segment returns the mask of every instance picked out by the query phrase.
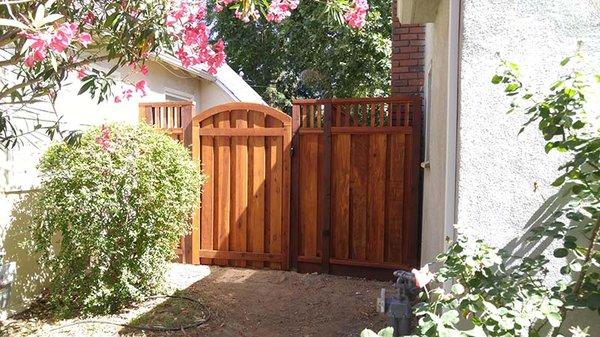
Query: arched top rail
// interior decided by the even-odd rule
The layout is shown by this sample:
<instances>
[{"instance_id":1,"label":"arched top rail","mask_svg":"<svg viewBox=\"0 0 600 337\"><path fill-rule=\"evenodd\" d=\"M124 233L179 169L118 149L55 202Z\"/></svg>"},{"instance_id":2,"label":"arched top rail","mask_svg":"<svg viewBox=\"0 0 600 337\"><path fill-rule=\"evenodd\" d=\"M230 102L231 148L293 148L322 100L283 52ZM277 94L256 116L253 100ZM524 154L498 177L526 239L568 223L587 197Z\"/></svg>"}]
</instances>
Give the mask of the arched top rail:
<instances>
[{"instance_id":1,"label":"arched top rail","mask_svg":"<svg viewBox=\"0 0 600 337\"><path fill-rule=\"evenodd\" d=\"M192 121L193 124L198 124L211 117L224 112L237 111L251 111L263 113L266 115L281 121L284 126L291 125L292 119L290 116L274 108L262 104L241 102L235 102L231 103L228 103L217 105L206 110L195 116Z\"/></svg>"}]
</instances>

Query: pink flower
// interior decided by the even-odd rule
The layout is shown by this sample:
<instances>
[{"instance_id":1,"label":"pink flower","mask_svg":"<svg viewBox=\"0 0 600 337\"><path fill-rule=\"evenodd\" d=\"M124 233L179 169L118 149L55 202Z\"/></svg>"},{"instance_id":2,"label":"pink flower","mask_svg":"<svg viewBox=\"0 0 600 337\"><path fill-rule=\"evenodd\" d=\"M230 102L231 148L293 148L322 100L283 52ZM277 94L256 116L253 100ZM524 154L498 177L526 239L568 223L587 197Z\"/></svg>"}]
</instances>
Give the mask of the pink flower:
<instances>
[{"instance_id":1,"label":"pink flower","mask_svg":"<svg viewBox=\"0 0 600 337\"><path fill-rule=\"evenodd\" d=\"M79 68L81 69L76 69L77 74L77 78L80 80L82 80L86 75L87 77L87 74L85 70L86 69Z\"/></svg>"},{"instance_id":2,"label":"pink flower","mask_svg":"<svg viewBox=\"0 0 600 337\"><path fill-rule=\"evenodd\" d=\"M143 98L147 93L147 84L145 80L140 80L135 84L135 88L136 92L140 92Z\"/></svg>"},{"instance_id":3,"label":"pink flower","mask_svg":"<svg viewBox=\"0 0 600 337\"><path fill-rule=\"evenodd\" d=\"M115 96L114 99L114 103L121 103L122 101L122 100L120 96Z\"/></svg>"},{"instance_id":4,"label":"pink flower","mask_svg":"<svg viewBox=\"0 0 600 337\"><path fill-rule=\"evenodd\" d=\"M354 0L352 7L344 14L344 18L350 27L357 29L362 28L366 22L366 18L369 7L367 0Z\"/></svg>"},{"instance_id":5,"label":"pink flower","mask_svg":"<svg viewBox=\"0 0 600 337\"><path fill-rule=\"evenodd\" d=\"M62 23L58 28L55 34L50 43L50 48L59 53L62 53L70 44L73 39L77 33L78 28L77 24L73 23Z\"/></svg>"},{"instance_id":6,"label":"pink flower","mask_svg":"<svg viewBox=\"0 0 600 337\"><path fill-rule=\"evenodd\" d=\"M102 125L101 130L101 135L97 137L96 138L95 140L97 144L99 144L104 151L110 151L112 144L111 140L110 139L110 130L104 125Z\"/></svg>"},{"instance_id":7,"label":"pink flower","mask_svg":"<svg viewBox=\"0 0 600 337\"><path fill-rule=\"evenodd\" d=\"M95 22L96 18L93 12L91 11L89 11L86 15L86 16L83 21L83 24L93 24Z\"/></svg>"},{"instance_id":8,"label":"pink flower","mask_svg":"<svg viewBox=\"0 0 600 337\"><path fill-rule=\"evenodd\" d=\"M144 74L142 75L147 75L149 72L148 68L145 64L141 66L140 67L140 73Z\"/></svg>"},{"instance_id":9,"label":"pink flower","mask_svg":"<svg viewBox=\"0 0 600 337\"><path fill-rule=\"evenodd\" d=\"M414 269L412 269L412 272L415 277L416 286L419 288L423 288L424 287L430 282L434 279L434 274L429 271L429 265L424 265L420 270Z\"/></svg>"},{"instance_id":10,"label":"pink flower","mask_svg":"<svg viewBox=\"0 0 600 337\"><path fill-rule=\"evenodd\" d=\"M291 15L291 11L297 8L299 0L272 0L268 10L267 16L267 20L278 23Z\"/></svg>"},{"instance_id":11,"label":"pink flower","mask_svg":"<svg viewBox=\"0 0 600 337\"><path fill-rule=\"evenodd\" d=\"M88 33L87 33L83 32L85 33L80 33L78 37L78 41L85 47L87 47L92 41L91 35Z\"/></svg>"}]
</instances>

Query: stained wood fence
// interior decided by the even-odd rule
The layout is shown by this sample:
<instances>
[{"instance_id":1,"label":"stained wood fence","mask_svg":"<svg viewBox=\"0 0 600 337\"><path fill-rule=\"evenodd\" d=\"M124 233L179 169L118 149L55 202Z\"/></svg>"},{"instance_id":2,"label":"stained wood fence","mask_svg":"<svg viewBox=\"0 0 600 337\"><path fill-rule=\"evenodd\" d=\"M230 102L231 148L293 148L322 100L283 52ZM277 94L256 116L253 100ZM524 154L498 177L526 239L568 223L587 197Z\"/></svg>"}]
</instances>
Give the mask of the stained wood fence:
<instances>
[{"instance_id":1,"label":"stained wood fence","mask_svg":"<svg viewBox=\"0 0 600 337\"><path fill-rule=\"evenodd\" d=\"M193 102L189 101L173 101L169 102L139 103L139 120L153 126L166 134L179 141L187 147L191 149L192 141L191 137L192 133L192 119L194 108ZM191 234L181 238L180 243L176 249L179 262L186 263L191 263L191 257L192 247Z\"/></svg>"},{"instance_id":2,"label":"stained wood fence","mask_svg":"<svg viewBox=\"0 0 600 337\"><path fill-rule=\"evenodd\" d=\"M201 202L193 218L192 233L181 240L178 253L182 262L261 268L288 269L292 267L302 272L319 272L389 278L393 269L416 267L419 258L418 199L420 132L421 125L420 100L411 96L376 99L299 100L294 102L292 117L270 107L248 103L228 103L209 109L192 118L192 102L168 102L140 104L140 119L162 130L191 148L192 155L208 176Z\"/></svg>"},{"instance_id":3,"label":"stained wood fence","mask_svg":"<svg viewBox=\"0 0 600 337\"><path fill-rule=\"evenodd\" d=\"M310 272L319 271L350 275L388 275L391 269L410 268L418 265L419 251L418 214L421 112L421 103L418 98L408 97L387 98L314 100L294 100L293 112L292 205L292 263L297 270Z\"/></svg>"}]
</instances>

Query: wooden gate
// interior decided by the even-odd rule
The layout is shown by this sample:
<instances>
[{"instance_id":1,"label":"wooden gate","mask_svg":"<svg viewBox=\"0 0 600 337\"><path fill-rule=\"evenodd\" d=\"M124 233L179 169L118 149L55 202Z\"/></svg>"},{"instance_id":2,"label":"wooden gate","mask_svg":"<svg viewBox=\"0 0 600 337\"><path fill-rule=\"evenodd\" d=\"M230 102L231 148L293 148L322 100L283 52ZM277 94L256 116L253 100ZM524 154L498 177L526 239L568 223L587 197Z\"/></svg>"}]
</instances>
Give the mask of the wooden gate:
<instances>
[{"instance_id":1,"label":"wooden gate","mask_svg":"<svg viewBox=\"0 0 600 337\"><path fill-rule=\"evenodd\" d=\"M375 99L298 100L294 102L293 112L292 205L292 265L302 272L329 272L337 274L390 278L392 269L408 269L417 265L419 257L418 196L421 115L419 99L411 96Z\"/></svg>"},{"instance_id":2,"label":"wooden gate","mask_svg":"<svg viewBox=\"0 0 600 337\"><path fill-rule=\"evenodd\" d=\"M291 130L291 117L277 110L260 104L246 103L229 103L210 108L192 119L192 153L194 160L199 161L208 178L203 191L201 205L193 218L191 262L196 263L238 266L265 267L276 269L288 269L289 260L290 160Z\"/></svg>"}]
</instances>

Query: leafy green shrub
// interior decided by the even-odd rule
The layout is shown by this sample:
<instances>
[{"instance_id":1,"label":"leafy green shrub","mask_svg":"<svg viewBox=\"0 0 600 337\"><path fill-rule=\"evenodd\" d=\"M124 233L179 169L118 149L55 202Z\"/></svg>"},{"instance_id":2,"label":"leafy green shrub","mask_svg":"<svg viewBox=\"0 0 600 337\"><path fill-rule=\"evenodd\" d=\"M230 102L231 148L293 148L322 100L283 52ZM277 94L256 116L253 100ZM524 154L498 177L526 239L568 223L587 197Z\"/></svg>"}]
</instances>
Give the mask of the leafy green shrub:
<instances>
[{"instance_id":1,"label":"leafy green shrub","mask_svg":"<svg viewBox=\"0 0 600 337\"><path fill-rule=\"evenodd\" d=\"M139 127L111 125L91 129L84 133L79 144L73 146L61 143L50 146L38 165L41 176L41 192L37 202L33 228L35 250L43 252L42 263L53 272L49 286L51 304L60 315L103 313L111 312L130 302L157 291L160 287L168 260L172 258L179 238L189 230L189 220L194 208L198 205L200 190L204 179L196 163L192 161L187 150L175 141L145 125Z\"/></svg>"}]
</instances>

